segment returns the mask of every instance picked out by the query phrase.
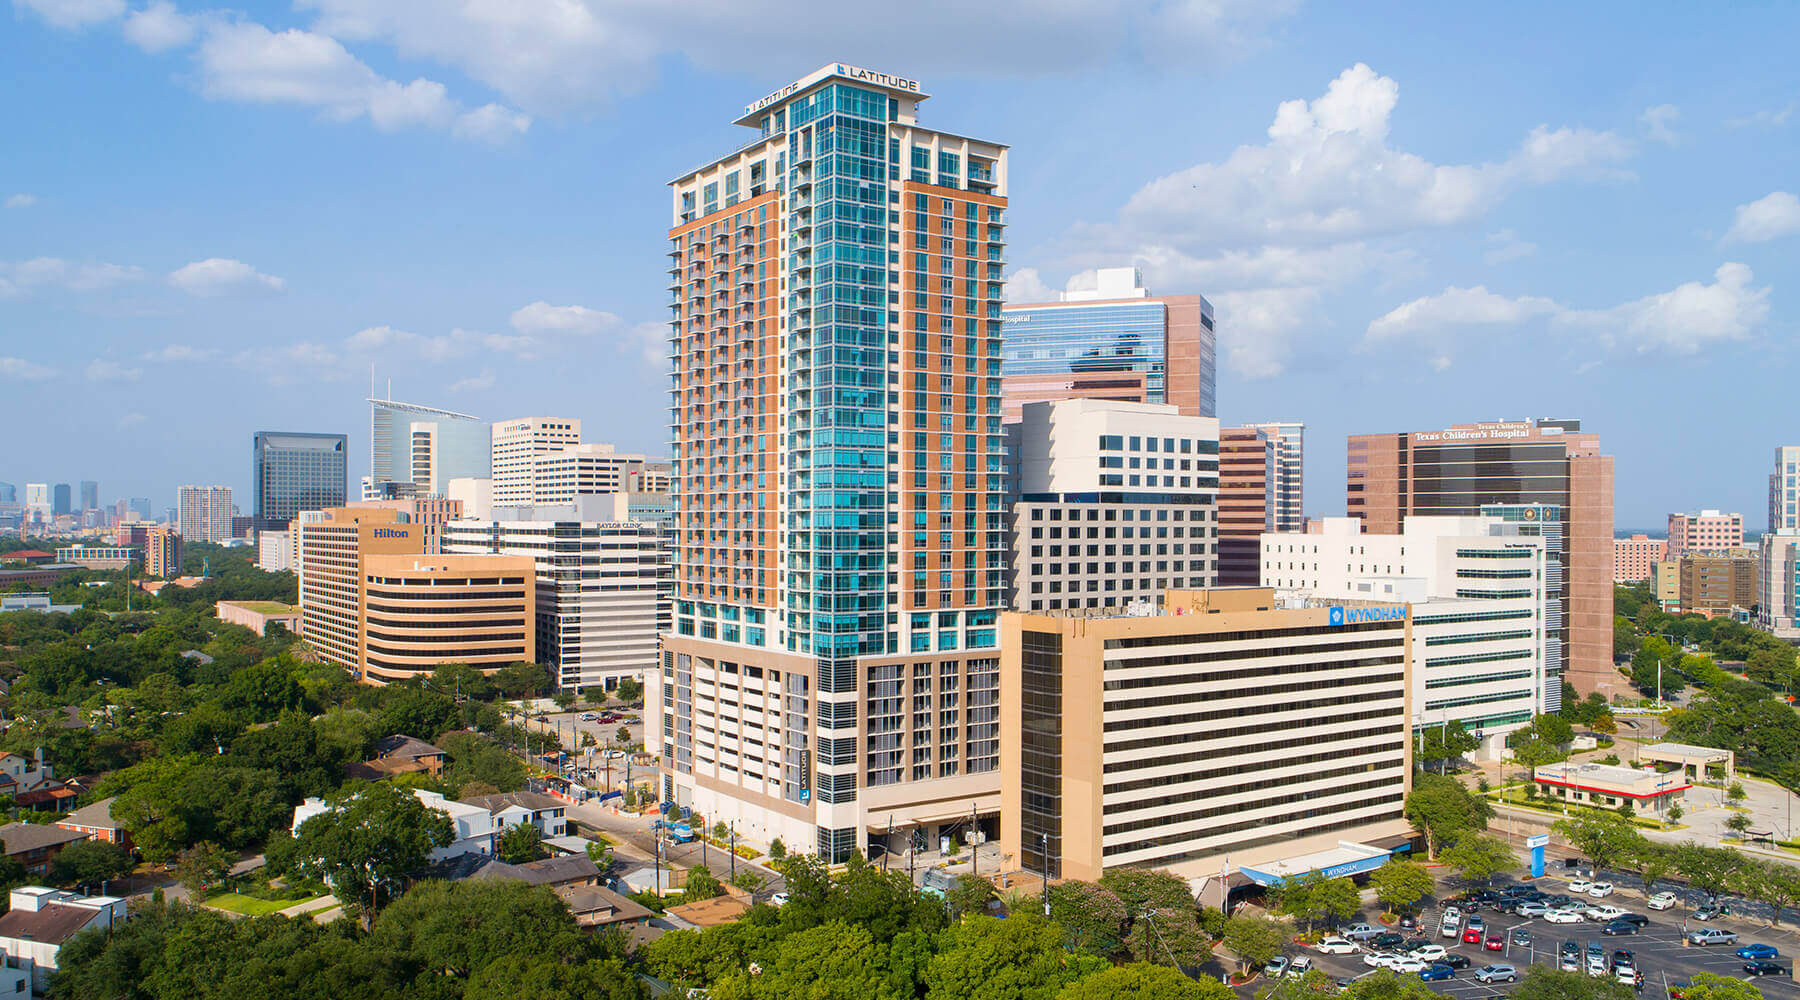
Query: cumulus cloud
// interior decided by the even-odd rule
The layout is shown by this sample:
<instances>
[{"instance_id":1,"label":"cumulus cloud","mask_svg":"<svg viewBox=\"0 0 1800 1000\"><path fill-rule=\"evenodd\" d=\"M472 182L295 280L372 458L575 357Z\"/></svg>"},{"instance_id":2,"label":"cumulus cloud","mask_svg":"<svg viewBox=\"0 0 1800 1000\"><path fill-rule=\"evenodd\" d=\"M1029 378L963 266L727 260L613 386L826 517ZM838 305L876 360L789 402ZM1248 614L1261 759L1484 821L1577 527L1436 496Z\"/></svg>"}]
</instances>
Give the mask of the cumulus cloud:
<instances>
[{"instance_id":1,"label":"cumulus cloud","mask_svg":"<svg viewBox=\"0 0 1800 1000\"><path fill-rule=\"evenodd\" d=\"M638 354L648 362L660 364L666 361L667 325L655 322L628 324L615 314L578 305L556 306L540 300L516 310L509 319L518 336L495 335L489 338L490 345L496 350L529 358L543 355L555 338L582 337L604 337L614 340L621 351Z\"/></svg>"},{"instance_id":2,"label":"cumulus cloud","mask_svg":"<svg viewBox=\"0 0 1800 1000\"><path fill-rule=\"evenodd\" d=\"M31 381L40 381L53 377L56 373L54 369L19 358L8 356L0 356L0 377Z\"/></svg>"},{"instance_id":3,"label":"cumulus cloud","mask_svg":"<svg viewBox=\"0 0 1800 1000\"><path fill-rule=\"evenodd\" d=\"M1615 165L1630 155L1630 143L1610 132L1542 125L1530 131L1507 160L1477 165L1439 165L1388 143L1390 120L1399 98L1399 84L1360 63L1341 73L1315 101L1290 100L1278 106L1265 144L1240 146L1222 162L1198 164L1143 185L1123 207L1118 225L1129 233L1186 246L1343 241L1360 237L1459 224L1482 215L1513 190L1575 176L1619 176Z\"/></svg>"},{"instance_id":4,"label":"cumulus cloud","mask_svg":"<svg viewBox=\"0 0 1800 1000\"><path fill-rule=\"evenodd\" d=\"M1776 191L1756 201L1737 207L1733 224L1724 237L1724 242L1763 242L1800 233L1800 198L1791 192Z\"/></svg>"},{"instance_id":5,"label":"cumulus cloud","mask_svg":"<svg viewBox=\"0 0 1800 1000\"><path fill-rule=\"evenodd\" d=\"M1662 104L1645 109L1640 118L1652 140L1673 145L1678 141L1679 135L1673 130L1673 126L1680 116L1679 109L1672 104Z\"/></svg>"},{"instance_id":6,"label":"cumulus cloud","mask_svg":"<svg viewBox=\"0 0 1800 1000\"><path fill-rule=\"evenodd\" d=\"M529 126L529 119L493 105L466 113L443 84L423 77L404 83L381 76L330 36L296 29L275 31L254 22L240 21L209 24L196 56L203 95L213 99L288 105L315 109L328 120L347 121L366 117L378 130L393 131L410 128L444 129L492 142L508 131L517 134Z\"/></svg>"},{"instance_id":7,"label":"cumulus cloud","mask_svg":"<svg viewBox=\"0 0 1800 1000\"><path fill-rule=\"evenodd\" d=\"M210 360L218 355L217 351L207 348L199 348L182 344L170 344L148 352L143 356L143 360L154 362L197 362Z\"/></svg>"},{"instance_id":8,"label":"cumulus cloud","mask_svg":"<svg viewBox=\"0 0 1800 1000\"><path fill-rule=\"evenodd\" d=\"M81 292L101 291L140 280L145 276L140 268L103 262L75 262L57 258L41 257L14 263L0 262L0 298L16 296L38 288L47 288Z\"/></svg>"},{"instance_id":9,"label":"cumulus cloud","mask_svg":"<svg viewBox=\"0 0 1800 1000\"><path fill-rule=\"evenodd\" d=\"M211 258L187 264L168 275L169 285L193 295L207 297L234 294L275 292L282 290L285 284L281 278L259 272L249 264L234 259Z\"/></svg>"},{"instance_id":10,"label":"cumulus cloud","mask_svg":"<svg viewBox=\"0 0 1800 1000\"><path fill-rule=\"evenodd\" d=\"M596 335L617 327L621 321L616 315L578 305L554 306L540 300L516 310L509 319L513 328L523 333L569 333L587 335Z\"/></svg>"},{"instance_id":11,"label":"cumulus cloud","mask_svg":"<svg viewBox=\"0 0 1800 1000\"><path fill-rule=\"evenodd\" d=\"M1369 324L1365 336L1365 344L1405 338L1444 348L1469 327L1515 327L1540 319L1565 331L1589 331L1602 347L1638 354L1660 353L1687 357L1717 343L1744 340L1768 318L1769 287L1755 287L1750 267L1729 261L1717 267L1711 284L1692 280L1667 291L1606 308L1578 310L1545 298L1503 296L1480 286L1450 289L1405 303Z\"/></svg>"},{"instance_id":12,"label":"cumulus cloud","mask_svg":"<svg viewBox=\"0 0 1800 1000\"><path fill-rule=\"evenodd\" d=\"M1484 259L1490 264L1500 264L1529 257L1536 253L1538 248L1536 244L1521 239L1515 231L1508 227L1487 235L1486 240L1490 247L1484 254Z\"/></svg>"},{"instance_id":13,"label":"cumulus cloud","mask_svg":"<svg viewBox=\"0 0 1800 1000\"><path fill-rule=\"evenodd\" d=\"M156 0L147 6L132 13L123 23L122 32L127 40L142 50L153 54L184 46L192 41L197 31L197 18L181 13L169 0Z\"/></svg>"},{"instance_id":14,"label":"cumulus cloud","mask_svg":"<svg viewBox=\"0 0 1800 1000\"><path fill-rule=\"evenodd\" d=\"M1052 288L1042 280L1039 270L1033 267L1023 267L1015 270L1007 279L1005 286L1005 300L1010 303L1034 303L1056 301L1059 296L1058 290Z\"/></svg>"},{"instance_id":15,"label":"cumulus cloud","mask_svg":"<svg viewBox=\"0 0 1800 1000\"><path fill-rule=\"evenodd\" d=\"M363 329L346 338L345 347L348 351L361 353L376 352L400 352L427 362L440 363L467 357L484 345L492 347L486 335L458 328L445 335L425 335L381 325Z\"/></svg>"},{"instance_id":16,"label":"cumulus cloud","mask_svg":"<svg viewBox=\"0 0 1800 1000\"><path fill-rule=\"evenodd\" d=\"M126 9L125 0L13 0L15 8L33 12L55 27L67 30L76 30L118 18Z\"/></svg>"},{"instance_id":17,"label":"cumulus cloud","mask_svg":"<svg viewBox=\"0 0 1800 1000\"><path fill-rule=\"evenodd\" d=\"M142 375L141 369L127 367L113 360L105 358L96 358L87 365L84 371L85 376L89 381L100 382L128 382L138 380Z\"/></svg>"},{"instance_id":18,"label":"cumulus cloud","mask_svg":"<svg viewBox=\"0 0 1800 1000\"><path fill-rule=\"evenodd\" d=\"M7 209L19 209L31 207L37 203L37 197L28 193L16 193L5 199L2 206Z\"/></svg>"}]
</instances>

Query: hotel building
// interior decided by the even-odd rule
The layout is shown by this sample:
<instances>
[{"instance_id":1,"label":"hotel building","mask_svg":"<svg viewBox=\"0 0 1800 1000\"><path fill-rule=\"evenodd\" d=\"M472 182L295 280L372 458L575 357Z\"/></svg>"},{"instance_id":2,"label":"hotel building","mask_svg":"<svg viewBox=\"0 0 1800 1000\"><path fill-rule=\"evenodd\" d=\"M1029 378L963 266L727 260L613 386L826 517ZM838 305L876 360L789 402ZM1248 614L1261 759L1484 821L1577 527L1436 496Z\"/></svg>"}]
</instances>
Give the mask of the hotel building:
<instances>
[{"instance_id":1,"label":"hotel building","mask_svg":"<svg viewBox=\"0 0 1800 1000\"><path fill-rule=\"evenodd\" d=\"M1350 516L1362 518L1370 534L1397 534L1405 517L1416 515L1473 515L1492 512L1516 523L1535 524L1548 535L1547 550L1556 564L1546 570L1552 595L1566 599L1567 618L1557 639L1562 663L1557 673L1583 691L1612 692L1621 681L1612 664L1613 564L1613 458L1601 454L1597 434L1581 432L1579 420L1541 420L1458 425L1436 431L1351 436L1347 448L1347 508Z\"/></svg>"},{"instance_id":2,"label":"hotel building","mask_svg":"<svg viewBox=\"0 0 1800 1000\"><path fill-rule=\"evenodd\" d=\"M224 543L232 537L232 519L236 509L231 488L217 485L208 487L187 485L178 489L178 530L185 540L219 543Z\"/></svg>"},{"instance_id":3,"label":"hotel building","mask_svg":"<svg viewBox=\"0 0 1800 1000\"><path fill-rule=\"evenodd\" d=\"M1268 588L1168 592L1158 611L1033 613L1010 612L1002 617L1003 848L1024 870L1088 881L1117 866L1166 868L1191 880L1211 906L1224 901L1218 877L1276 868L1296 855L1355 846L1374 865L1411 839L1402 804L1410 785L1410 626L1407 605L1369 602L1281 608Z\"/></svg>"},{"instance_id":4,"label":"hotel building","mask_svg":"<svg viewBox=\"0 0 1800 1000\"><path fill-rule=\"evenodd\" d=\"M1026 403L1020 423L1009 425L1010 453L1018 463L1018 496L1013 505L1014 607L1023 610L1117 607L1135 600L1159 601L1167 589L1212 587L1217 577L1215 505L1218 487L1218 423L1215 418L1178 415L1173 405L1070 399Z\"/></svg>"},{"instance_id":5,"label":"hotel building","mask_svg":"<svg viewBox=\"0 0 1800 1000\"><path fill-rule=\"evenodd\" d=\"M580 423L579 419L551 417L530 417L495 423L491 429L491 504L509 506L529 504L534 500L535 457L580 444ZM459 476L458 478L480 479L482 476Z\"/></svg>"},{"instance_id":6,"label":"hotel building","mask_svg":"<svg viewBox=\"0 0 1800 1000\"><path fill-rule=\"evenodd\" d=\"M1278 442L1270 432L1259 427L1231 427L1220 431L1219 464L1218 523L1219 585L1224 586L1257 586L1260 575L1259 541L1264 533L1275 530L1276 487L1278 464Z\"/></svg>"},{"instance_id":7,"label":"hotel building","mask_svg":"<svg viewBox=\"0 0 1800 1000\"><path fill-rule=\"evenodd\" d=\"M1058 302L1006 304L1002 309L1006 332L1002 365L1005 420L1017 421L1023 404L1034 401L1081 398L1174 405L1183 416L1216 417L1216 337L1212 305L1200 295L1151 296L1136 267L1099 268L1092 289L1065 291Z\"/></svg>"},{"instance_id":8,"label":"hotel building","mask_svg":"<svg viewBox=\"0 0 1800 1000\"><path fill-rule=\"evenodd\" d=\"M1669 539L1653 539L1643 534L1634 534L1627 538L1614 538L1614 583L1632 583L1650 579L1655 564L1668 558Z\"/></svg>"},{"instance_id":9,"label":"hotel building","mask_svg":"<svg viewBox=\"0 0 1800 1000\"><path fill-rule=\"evenodd\" d=\"M360 601L362 615L361 678L366 682L385 683L429 673L445 662L461 662L489 673L514 663L536 661L535 567L532 558L520 556L371 554L363 560Z\"/></svg>"},{"instance_id":10,"label":"hotel building","mask_svg":"<svg viewBox=\"0 0 1800 1000\"><path fill-rule=\"evenodd\" d=\"M405 498L355 501L348 504L349 508L388 509L404 512L406 522L418 527L422 533L423 552L428 555L442 551L441 541L444 525L463 515L462 501L438 496L421 495Z\"/></svg>"},{"instance_id":11,"label":"hotel building","mask_svg":"<svg viewBox=\"0 0 1800 1000\"><path fill-rule=\"evenodd\" d=\"M765 840L778 836L835 862L894 831L892 842L968 831L972 811L991 834L999 807L997 619L1008 585L1000 389L1007 147L921 125L918 82L833 63L749 105L735 122L758 132L746 145L673 179L668 252L676 608L649 706L667 769L664 796Z\"/></svg>"},{"instance_id":12,"label":"hotel building","mask_svg":"<svg viewBox=\"0 0 1800 1000\"><path fill-rule=\"evenodd\" d=\"M1303 533L1270 533L1261 538L1262 582L1282 595L1324 601L1404 601L1412 605L1414 657L1411 696L1414 734L1455 720L1483 741L1479 754L1497 760L1507 734L1528 725L1534 714L1555 712L1561 706L1560 648L1551 633L1561 630L1562 601L1547 592L1552 539L1532 532L1533 525L1491 517L1415 516L1406 518L1402 534L1365 534L1355 518L1323 518Z\"/></svg>"},{"instance_id":13,"label":"hotel building","mask_svg":"<svg viewBox=\"0 0 1800 1000\"><path fill-rule=\"evenodd\" d=\"M347 500L347 473L346 436L341 434L260 431L253 438L253 479L255 486L254 528L283 528L302 510L325 509L342 506Z\"/></svg>"},{"instance_id":14,"label":"hotel building","mask_svg":"<svg viewBox=\"0 0 1800 1000\"><path fill-rule=\"evenodd\" d=\"M583 496L571 504L494 509L492 520L459 519L445 525L445 551L530 557L535 567L537 650L561 690L611 689L626 677L640 680L657 671L659 634L671 628L673 576L665 533L660 524L631 518L625 493L605 496Z\"/></svg>"},{"instance_id":15,"label":"hotel building","mask_svg":"<svg viewBox=\"0 0 1800 1000\"><path fill-rule=\"evenodd\" d=\"M1666 558L1677 559L1689 553L1718 554L1743 547L1743 516L1739 513L1724 513L1718 510L1707 509L1696 513L1671 513L1668 518L1667 549Z\"/></svg>"}]
</instances>

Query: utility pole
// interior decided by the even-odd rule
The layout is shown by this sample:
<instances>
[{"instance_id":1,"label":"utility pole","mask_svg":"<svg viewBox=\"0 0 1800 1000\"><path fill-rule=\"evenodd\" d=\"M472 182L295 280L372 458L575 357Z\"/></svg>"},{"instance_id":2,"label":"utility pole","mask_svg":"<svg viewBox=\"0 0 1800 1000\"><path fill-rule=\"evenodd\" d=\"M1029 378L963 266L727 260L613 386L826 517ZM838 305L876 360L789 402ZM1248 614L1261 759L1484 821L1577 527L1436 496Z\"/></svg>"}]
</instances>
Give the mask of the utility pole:
<instances>
[{"instance_id":1,"label":"utility pole","mask_svg":"<svg viewBox=\"0 0 1800 1000\"><path fill-rule=\"evenodd\" d=\"M890 812L887 828L887 832L882 859L882 869L884 874L888 871L889 856L891 853L891 839L893 823L893 816Z\"/></svg>"},{"instance_id":2,"label":"utility pole","mask_svg":"<svg viewBox=\"0 0 1800 1000\"><path fill-rule=\"evenodd\" d=\"M655 844L655 891L659 899L663 896L661 853L662 835L662 830L652 830Z\"/></svg>"},{"instance_id":3,"label":"utility pole","mask_svg":"<svg viewBox=\"0 0 1800 1000\"><path fill-rule=\"evenodd\" d=\"M727 824L730 835L730 841L731 853L730 866L731 878L735 882L736 839L735 828L734 821Z\"/></svg>"},{"instance_id":4,"label":"utility pole","mask_svg":"<svg viewBox=\"0 0 1800 1000\"><path fill-rule=\"evenodd\" d=\"M972 864L972 874L979 875L979 847L978 838L979 832L977 811L975 803L971 803L971 831L970 835Z\"/></svg>"},{"instance_id":5,"label":"utility pole","mask_svg":"<svg viewBox=\"0 0 1800 1000\"><path fill-rule=\"evenodd\" d=\"M1048 842L1047 832L1040 834L1041 844L1043 895L1043 913L1046 918L1050 917L1049 884Z\"/></svg>"}]
</instances>

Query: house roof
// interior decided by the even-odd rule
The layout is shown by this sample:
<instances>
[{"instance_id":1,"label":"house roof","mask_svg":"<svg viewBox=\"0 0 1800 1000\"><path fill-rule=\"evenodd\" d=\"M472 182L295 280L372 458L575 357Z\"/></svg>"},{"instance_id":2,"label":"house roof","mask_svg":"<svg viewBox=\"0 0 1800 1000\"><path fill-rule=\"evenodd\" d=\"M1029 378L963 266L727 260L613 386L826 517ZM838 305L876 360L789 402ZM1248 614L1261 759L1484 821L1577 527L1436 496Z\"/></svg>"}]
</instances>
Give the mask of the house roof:
<instances>
[{"instance_id":1,"label":"house roof","mask_svg":"<svg viewBox=\"0 0 1800 1000\"><path fill-rule=\"evenodd\" d=\"M535 812L550 809L567 808L566 802L541 793L525 791L466 797L460 801L487 809L491 813L498 813L510 807L518 807Z\"/></svg>"},{"instance_id":2,"label":"house roof","mask_svg":"<svg viewBox=\"0 0 1800 1000\"><path fill-rule=\"evenodd\" d=\"M67 827L79 826L97 829L116 830L123 828L123 823L113 818L110 810L117 797L108 797L78 809L58 821L56 825Z\"/></svg>"},{"instance_id":3,"label":"house roof","mask_svg":"<svg viewBox=\"0 0 1800 1000\"><path fill-rule=\"evenodd\" d=\"M87 838L91 834L69 830L56 826L16 822L0 826L0 842L4 842L4 850L7 855L16 855L35 850L58 846Z\"/></svg>"},{"instance_id":4,"label":"house roof","mask_svg":"<svg viewBox=\"0 0 1800 1000\"><path fill-rule=\"evenodd\" d=\"M29 939L35 942L60 945L95 919L100 911L91 908L49 903L34 912L19 910L13 910L0 917L0 938Z\"/></svg>"},{"instance_id":5,"label":"house roof","mask_svg":"<svg viewBox=\"0 0 1800 1000\"><path fill-rule=\"evenodd\" d=\"M600 869L584 854L562 856L519 864L514 864L494 859L480 869L475 875L515 879L533 885L555 885L597 878Z\"/></svg>"},{"instance_id":6,"label":"house roof","mask_svg":"<svg viewBox=\"0 0 1800 1000\"><path fill-rule=\"evenodd\" d=\"M394 757L446 756L445 751L431 744L410 736L397 734L384 737L376 741L373 747L373 757L378 758Z\"/></svg>"},{"instance_id":7,"label":"house roof","mask_svg":"<svg viewBox=\"0 0 1800 1000\"><path fill-rule=\"evenodd\" d=\"M64 799L72 799L78 797L79 792L59 784L33 790L19 794L15 799L15 805L28 807Z\"/></svg>"},{"instance_id":8,"label":"house roof","mask_svg":"<svg viewBox=\"0 0 1800 1000\"><path fill-rule=\"evenodd\" d=\"M666 910L667 916L681 920L697 928L706 928L736 921L749 911L750 907L742 901L726 895L670 907Z\"/></svg>"},{"instance_id":9,"label":"house roof","mask_svg":"<svg viewBox=\"0 0 1800 1000\"><path fill-rule=\"evenodd\" d=\"M577 885L562 887L556 890L582 926L591 926L626 921L650 919L654 914L647 907L625 896L599 885Z\"/></svg>"}]
</instances>

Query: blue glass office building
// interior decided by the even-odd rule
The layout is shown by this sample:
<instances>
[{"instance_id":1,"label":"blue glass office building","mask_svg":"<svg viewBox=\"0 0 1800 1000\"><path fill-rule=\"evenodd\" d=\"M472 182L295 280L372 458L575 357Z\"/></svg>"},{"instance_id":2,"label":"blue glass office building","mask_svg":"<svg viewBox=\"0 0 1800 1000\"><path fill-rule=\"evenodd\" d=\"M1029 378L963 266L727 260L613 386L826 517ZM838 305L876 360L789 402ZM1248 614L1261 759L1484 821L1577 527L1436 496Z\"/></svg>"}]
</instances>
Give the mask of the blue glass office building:
<instances>
[{"instance_id":1,"label":"blue glass office building","mask_svg":"<svg viewBox=\"0 0 1800 1000\"><path fill-rule=\"evenodd\" d=\"M342 434L261 431L253 436L253 469L256 527L260 529L282 529L301 511L343 506L346 501L346 436Z\"/></svg>"}]
</instances>

